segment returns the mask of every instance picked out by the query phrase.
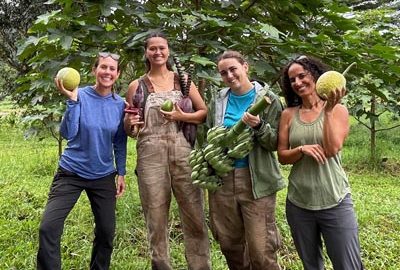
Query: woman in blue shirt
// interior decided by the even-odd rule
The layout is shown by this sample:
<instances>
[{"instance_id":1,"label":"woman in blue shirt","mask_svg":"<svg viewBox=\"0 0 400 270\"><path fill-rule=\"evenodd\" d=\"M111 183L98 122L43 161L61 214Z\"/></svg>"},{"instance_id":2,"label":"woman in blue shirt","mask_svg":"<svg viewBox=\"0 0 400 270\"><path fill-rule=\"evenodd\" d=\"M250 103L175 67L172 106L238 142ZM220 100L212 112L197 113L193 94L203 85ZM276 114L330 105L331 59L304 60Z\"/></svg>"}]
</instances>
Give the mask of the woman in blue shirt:
<instances>
[{"instance_id":1,"label":"woman in blue shirt","mask_svg":"<svg viewBox=\"0 0 400 270\"><path fill-rule=\"evenodd\" d=\"M59 162L59 167L53 181L48 198L47 204L41 222L39 232L39 248L37 256L37 268L54 270L61 269L60 242L65 220L67 216L84 190L89 198L95 222L95 235L93 246L90 269L108 269L111 257L115 227L115 214L116 198L122 195L125 190L125 182L126 146L127 138L123 128L123 121L125 104L123 99L113 92L113 85L120 75L118 55L100 52L93 68L96 81L95 85L79 88L69 91L64 88L60 80L54 80L59 91L68 98L66 111L61 124L60 133L68 142Z\"/></svg>"}]
</instances>

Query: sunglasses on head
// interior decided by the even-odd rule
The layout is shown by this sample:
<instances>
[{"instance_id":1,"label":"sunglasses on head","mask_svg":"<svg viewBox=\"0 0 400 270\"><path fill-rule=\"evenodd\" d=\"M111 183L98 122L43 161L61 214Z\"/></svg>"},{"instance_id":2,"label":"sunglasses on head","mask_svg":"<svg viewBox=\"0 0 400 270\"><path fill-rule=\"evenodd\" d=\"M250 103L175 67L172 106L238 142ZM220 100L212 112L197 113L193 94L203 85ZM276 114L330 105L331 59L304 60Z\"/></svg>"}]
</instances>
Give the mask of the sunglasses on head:
<instances>
[{"instance_id":1,"label":"sunglasses on head","mask_svg":"<svg viewBox=\"0 0 400 270\"><path fill-rule=\"evenodd\" d=\"M294 59L296 61L304 59L307 59L307 56L303 55L299 56L298 57Z\"/></svg>"},{"instance_id":2,"label":"sunglasses on head","mask_svg":"<svg viewBox=\"0 0 400 270\"><path fill-rule=\"evenodd\" d=\"M109 57L110 57L116 61L118 61L120 57L118 54L111 53L107 52L99 52L98 54L99 56L104 58Z\"/></svg>"}]
</instances>

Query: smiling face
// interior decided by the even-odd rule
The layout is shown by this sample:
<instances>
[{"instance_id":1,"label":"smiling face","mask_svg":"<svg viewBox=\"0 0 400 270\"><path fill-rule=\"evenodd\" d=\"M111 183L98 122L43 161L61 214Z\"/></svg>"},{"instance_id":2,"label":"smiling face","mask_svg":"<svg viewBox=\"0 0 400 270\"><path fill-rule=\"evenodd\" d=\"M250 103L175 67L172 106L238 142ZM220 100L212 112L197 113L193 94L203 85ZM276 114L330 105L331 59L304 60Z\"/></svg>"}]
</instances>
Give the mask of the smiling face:
<instances>
[{"instance_id":1,"label":"smiling face","mask_svg":"<svg viewBox=\"0 0 400 270\"><path fill-rule=\"evenodd\" d=\"M245 61L242 65L237 59L232 57L233 58L229 58L223 59L218 62L218 70L224 83L230 88L235 91L239 92L243 90L248 90L249 85L251 86L247 73L248 73L248 65Z\"/></svg>"},{"instance_id":2,"label":"smiling face","mask_svg":"<svg viewBox=\"0 0 400 270\"><path fill-rule=\"evenodd\" d=\"M111 56L105 57L103 57L99 56L97 66L94 67L93 72L96 78L96 85L97 89L102 90L109 90L111 91L113 85L118 78L120 74L120 72L118 66L118 61L114 60Z\"/></svg>"},{"instance_id":3,"label":"smiling face","mask_svg":"<svg viewBox=\"0 0 400 270\"><path fill-rule=\"evenodd\" d=\"M167 63L169 55L169 52L168 41L162 37L152 37L147 40L145 54L146 59L149 61L150 65L163 65Z\"/></svg>"},{"instance_id":4,"label":"smiling face","mask_svg":"<svg viewBox=\"0 0 400 270\"><path fill-rule=\"evenodd\" d=\"M311 94L316 91L316 85L315 80L311 73L309 71L305 70L303 66L299 64L295 63L289 67L288 71L288 75L291 86L293 90L297 95L301 97L305 95Z\"/></svg>"}]
</instances>

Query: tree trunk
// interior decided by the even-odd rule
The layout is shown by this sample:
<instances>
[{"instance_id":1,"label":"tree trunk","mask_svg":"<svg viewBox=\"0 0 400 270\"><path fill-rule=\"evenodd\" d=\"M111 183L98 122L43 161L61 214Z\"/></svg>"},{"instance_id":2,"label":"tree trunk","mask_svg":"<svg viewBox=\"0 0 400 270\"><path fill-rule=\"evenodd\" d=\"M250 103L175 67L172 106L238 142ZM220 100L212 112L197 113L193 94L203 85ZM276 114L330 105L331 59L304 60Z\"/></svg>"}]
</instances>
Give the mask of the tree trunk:
<instances>
[{"instance_id":1,"label":"tree trunk","mask_svg":"<svg viewBox=\"0 0 400 270\"><path fill-rule=\"evenodd\" d=\"M371 100L371 113L372 117L370 117L370 122L371 126L370 133L370 148L371 160L375 160L376 158L376 121L375 117L376 113L376 96L374 95L372 95Z\"/></svg>"}]
</instances>

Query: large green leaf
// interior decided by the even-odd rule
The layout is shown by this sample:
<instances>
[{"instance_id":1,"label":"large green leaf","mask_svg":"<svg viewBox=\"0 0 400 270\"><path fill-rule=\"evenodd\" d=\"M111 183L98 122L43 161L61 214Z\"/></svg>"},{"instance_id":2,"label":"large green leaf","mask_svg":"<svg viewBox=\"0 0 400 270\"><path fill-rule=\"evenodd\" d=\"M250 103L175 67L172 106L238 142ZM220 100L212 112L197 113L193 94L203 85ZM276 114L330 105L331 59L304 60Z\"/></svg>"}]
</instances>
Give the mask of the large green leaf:
<instances>
[{"instance_id":1,"label":"large green leaf","mask_svg":"<svg viewBox=\"0 0 400 270\"><path fill-rule=\"evenodd\" d=\"M203 66L211 66L215 67L217 65L214 62L209 60L208 58L199 56L198 55L194 55L194 56L190 58L191 61L195 63L199 64Z\"/></svg>"}]
</instances>

